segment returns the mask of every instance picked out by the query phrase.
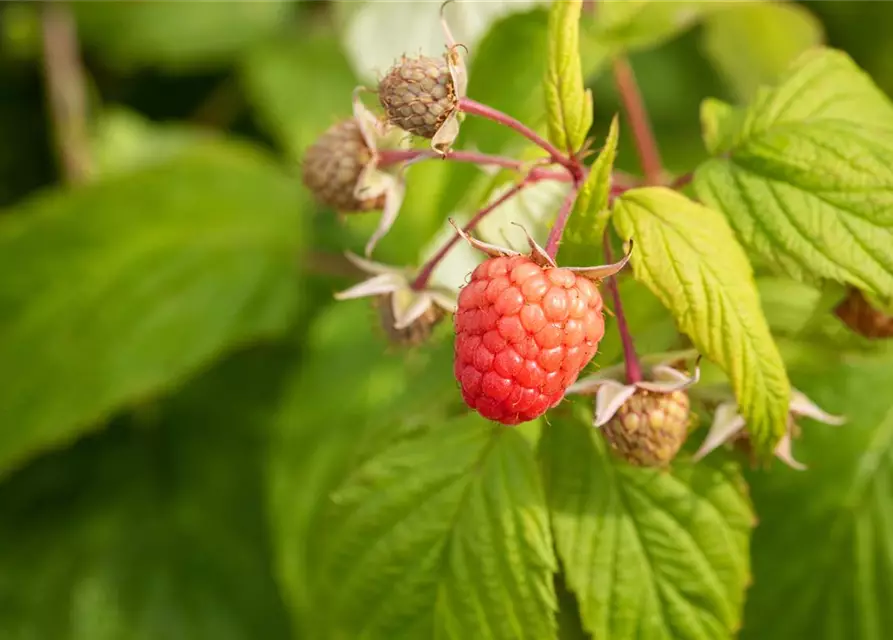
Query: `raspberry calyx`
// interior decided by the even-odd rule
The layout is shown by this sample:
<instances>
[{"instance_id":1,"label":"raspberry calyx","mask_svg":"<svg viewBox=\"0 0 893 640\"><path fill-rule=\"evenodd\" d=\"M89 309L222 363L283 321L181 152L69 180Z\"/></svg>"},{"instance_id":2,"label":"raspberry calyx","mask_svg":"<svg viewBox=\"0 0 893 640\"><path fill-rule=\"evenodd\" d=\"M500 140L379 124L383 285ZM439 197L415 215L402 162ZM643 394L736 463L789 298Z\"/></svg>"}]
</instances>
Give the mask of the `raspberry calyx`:
<instances>
[{"instance_id":1,"label":"raspberry calyx","mask_svg":"<svg viewBox=\"0 0 893 640\"><path fill-rule=\"evenodd\" d=\"M603 301L596 285L601 279L617 273L628 261L629 253L618 263L598 267L580 268L559 267L528 235L531 252L526 255L473 239L457 227L457 232L474 247L490 256L471 272L469 283L460 290L455 317L454 373L466 404L484 417L509 426L536 419L562 400L565 392L595 355L604 333Z\"/></svg>"}]
</instances>

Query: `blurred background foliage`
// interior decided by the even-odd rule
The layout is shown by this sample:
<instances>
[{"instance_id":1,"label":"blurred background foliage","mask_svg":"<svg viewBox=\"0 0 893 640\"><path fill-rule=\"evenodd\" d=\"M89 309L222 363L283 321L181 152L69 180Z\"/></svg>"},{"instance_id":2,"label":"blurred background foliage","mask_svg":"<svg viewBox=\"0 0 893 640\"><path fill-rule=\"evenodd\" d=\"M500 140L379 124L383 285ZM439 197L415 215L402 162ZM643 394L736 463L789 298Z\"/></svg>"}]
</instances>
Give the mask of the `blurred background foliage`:
<instances>
[{"instance_id":1,"label":"blurred background foliage","mask_svg":"<svg viewBox=\"0 0 893 640\"><path fill-rule=\"evenodd\" d=\"M314 552L328 535L320 516L337 484L383 440L422 423L445 421L461 411L452 376L449 328L441 325L431 344L405 351L389 344L368 301L334 304L331 294L355 280L339 255L361 248L377 216L340 219L315 205L299 183L301 154L325 128L350 113L352 88L369 84L403 53L442 51L436 2L90 2L62 4L56 23L43 3L7 2L0 5L0 474L0 639L320 638L315 586L321 569ZM890 351L851 337L831 316L812 317L824 298L818 289L766 275L759 283L768 316L792 367L793 380L828 409L851 416L847 431L812 430L800 454L816 471L800 475L780 469L750 473L759 521L744 637L874 637L890 625L893 573L889 403L873 391L889 375ZM686 173L707 156L700 138L699 104L707 96L743 103L807 47L822 42L848 51L886 93L893 93L893 2L606 2L600 18L582 25L583 63L595 100L595 145L621 107L604 64L613 52L629 51L670 173ZM542 128L546 39L544 2L528 1L458 3L451 24L470 52L470 96ZM509 178L470 167L433 162L412 167L403 213L375 257L384 262L415 263L437 246L447 215L468 216ZM622 289L640 351L651 352L683 346L669 315L645 289L627 278ZM504 207L481 229L490 240L518 242L514 219L541 230L563 193L547 185ZM86 120L60 123L46 82L60 67L63 103L80 65L63 43L67 11L75 22L81 50ZM494 153L527 154L523 141L485 121L467 119L458 146ZM475 256L459 247L436 273L441 282L461 283ZM572 595L562 592L561 632L578 638ZM597 365L617 363L622 351L610 327ZM637 172L631 139L622 133L618 168ZM80 163L81 180L58 169L66 153ZM535 442L542 425L534 422L519 431Z\"/></svg>"}]
</instances>

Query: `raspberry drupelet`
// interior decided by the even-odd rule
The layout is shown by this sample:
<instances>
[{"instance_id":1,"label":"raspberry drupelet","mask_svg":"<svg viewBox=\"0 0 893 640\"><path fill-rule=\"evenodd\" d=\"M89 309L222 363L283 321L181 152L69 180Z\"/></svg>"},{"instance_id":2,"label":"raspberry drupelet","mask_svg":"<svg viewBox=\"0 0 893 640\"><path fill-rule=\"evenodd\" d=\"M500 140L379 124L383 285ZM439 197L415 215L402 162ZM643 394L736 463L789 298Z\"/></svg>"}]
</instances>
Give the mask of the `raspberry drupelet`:
<instances>
[{"instance_id":1,"label":"raspberry drupelet","mask_svg":"<svg viewBox=\"0 0 893 640\"><path fill-rule=\"evenodd\" d=\"M476 268L458 297L458 309L454 319L456 332L454 372L466 403L486 418L508 425L534 420L561 401L568 386L574 383L582 370L592 359L604 334L603 300L594 283L568 269L539 265L527 255L491 257Z\"/></svg>"}]
</instances>

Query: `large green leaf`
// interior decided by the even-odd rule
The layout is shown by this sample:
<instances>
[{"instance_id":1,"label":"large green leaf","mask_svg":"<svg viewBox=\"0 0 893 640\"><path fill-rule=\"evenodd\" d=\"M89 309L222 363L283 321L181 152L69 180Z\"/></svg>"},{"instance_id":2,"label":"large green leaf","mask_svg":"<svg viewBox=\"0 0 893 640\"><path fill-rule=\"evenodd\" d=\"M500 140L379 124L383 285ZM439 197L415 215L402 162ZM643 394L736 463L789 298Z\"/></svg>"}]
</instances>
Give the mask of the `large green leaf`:
<instances>
[{"instance_id":1,"label":"large green leaf","mask_svg":"<svg viewBox=\"0 0 893 640\"><path fill-rule=\"evenodd\" d=\"M731 636L739 626L749 574L748 547L753 518L743 481L735 466L675 461L672 471L632 467L611 454L601 434L586 421L567 415L553 418L540 443L548 499L557 550L567 584L577 597L584 626L595 638L628 639L687 639L710 640Z\"/></svg>"},{"instance_id":2,"label":"large green leaf","mask_svg":"<svg viewBox=\"0 0 893 640\"><path fill-rule=\"evenodd\" d=\"M805 473L781 469L770 474L754 473L751 478L754 499L761 521L754 537L754 585L748 599L743 637L764 640L799 638L831 639L846 638L882 638L893 625L893 537L893 406L888 389L893 358L888 348L886 356L836 358L830 353L806 369L791 371L795 383L825 410L848 416L848 423L838 428L802 420L802 436L794 445L795 456L810 467Z\"/></svg>"},{"instance_id":3,"label":"large green leaf","mask_svg":"<svg viewBox=\"0 0 893 640\"><path fill-rule=\"evenodd\" d=\"M4 407L0 435L0 475L40 450L69 441L117 409L176 384L234 345L283 332L293 316L300 291L296 275L300 236L302 200L296 186L265 160L219 147L212 156L193 156L77 190L47 193L0 217L0 370L0 406Z\"/></svg>"},{"instance_id":4,"label":"large green leaf","mask_svg":"<svg viewBox=\"0 0 893 640\"><path fill-rule=\"evenodd\" d=\"M584 31L588 37L615 54L656 47L679 35L697 23L703 15L723 8L722 3L693 0L668 2L664 0L625 0L621 2L604 2L597 5L595 17L588 19L590 25Z\"/></svg>"},{"instance_id":5,"label":"large green leaf","mask_svg":"<svg viewBox=\"0 0 893 640\"><path fill-rule=\"evenodd\" d=\"M616 116L612 121L607 137L598 156L592 165L576 199L573 212L562 237L561 258L564 264L590 265L594 263L597 256L601 255L602 237L609 221L610 209L608 205L612 182L613 165L616 154L619 134L618 121Z\"/></svg>"},{"instance_id":6,"label":"large green leaf","mask_svg":"<svg viewBox=\"0 0 893 640\"><path fill-rule=\"evenodd\" d=\"M760 85L777 81L795 59L806 50L821 43L823 34L821 22L803 6L788 2L759 1L733 4L721 11L714 11L706 18L703 33L703 45L707 55L740 99L750 99Z\"/></svg>"},{"instance_id":7,"label":"large green leaf","mask_svg":"<svg viewBox=\"0 0 893 640\"><path fill-rule=\"evenodd\" d=\"M80 36L89 50L96 50L108 66L159 66L169 70L186 70L229 62L256 42L261 42L282 27L290 10L289 3L282 0L262 2L214 3L146 2L117 3L101 2L71 2L77 18Z\"/></svg>"},{"instance_id":8,"label":"large green leaf","mask_svg":"<svg viewBox=\"0 0 893 640\"><path fill-rule=\"evenodd\" d=\"M544 85L550 140L560 149L569 154L575 154L582 146L593 120L593 107L591 91L584 91L580 47L580 19L582 8L582 0L552 2L548 24L548 67Z\"/></svg>"},{"instance_id":9,"label":"large green leaf","mask_svg":"<svg viewBox=\"0 0 893 640\"><path fill-rule=\"evenodd\" d=\"M536 639L556 637L554 577L555 564L544 497L533 452L519 432L493 425L474 415L408 431L358 468L332 497L333 509L324 526L327 533L320 554L318 586L328 625L341 631L337 637L372 638L418 638L422 637Z\"/></svg>"},{"instance_id":10,"label":"large green leaf","mask_svg":"<svg viewBox=\"0 0 893 640\"><path fill-rule=\"evenodd\" d=\"M723 131L719 140L714 136L714 151L727 157L712 159L698 168L694 181L699 195L704 202L725 212L741 240L758 256L797 279L826 278L846 282L884 295L893 292L893 203L893 105L843 52L819 49L802 56L777 87L763 89L746 111L723 111L723 126L711 123L708 129Z\"/></svg>"},{"instance_id":11,"label":"large green leaf","mask_svg":"<svg viewBox=\"0 0 893 640\"><path fill-rule=\"evenodd\" d=\"M69 450L39 459L0 485L0 637L21 640L247 640L261 637L273 640L289 638L288 621L273 579L263 506L260 462L266 412L288 360L287 352L261 349L238 355L200 379L174 400L148 407L104 432L81 441Z\"/></svg>"},{"instance_id":12,"label":"large green leaf","mask_svg":"<svg viewBox=\"0 0 893 640\"><path fill-rule=\"evenodd\" d=\"M299 637L320 637L319 600L310 578L311 564L328 533L319 520L321 510L329 505L329 495L357 462L410 422L444 416L462 401L456 389L451 367L452 341L435 340L433 345L407 351L389 346L368 299L333 304L318 316L305 342L310 346L302 361L302 367L286 382L279 405L268 463L268 502L277 561L277 572Z\"/></svg>"},{"instance_id":13,"label":"large green leaf","mask_svg":"<svg viewBox=\"0 0 893 640\"><path fill-rule=\"evenodd\" d=\"M628 191L617 201L614 220L620 234L634 242L632 262L635 276L650 288L674 315L680 327L703 355L717 363L729 376L756 446L763 452L769 452L784 432L790 392L790 386L781 357L774 343L764 316L747 258L722 215L664 187L653 187Z\"/></svg>"}]
</instances>

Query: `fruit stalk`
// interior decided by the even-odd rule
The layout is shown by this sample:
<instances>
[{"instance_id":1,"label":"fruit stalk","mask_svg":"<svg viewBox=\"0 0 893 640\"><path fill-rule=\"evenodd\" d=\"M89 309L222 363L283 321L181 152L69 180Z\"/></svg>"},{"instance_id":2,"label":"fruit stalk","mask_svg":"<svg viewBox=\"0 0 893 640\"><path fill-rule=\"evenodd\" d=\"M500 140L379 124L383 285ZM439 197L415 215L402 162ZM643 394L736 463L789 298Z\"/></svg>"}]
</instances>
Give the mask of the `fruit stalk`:
<instances>
[{"instance_id":1,"label":"fruit stalk","mask_svg":"<svg viewBox=\"0 0 893 640\"><path fill-rule=\"evenodd\" d=\"M550 143L524 124L512 117L488 106L477 102L466 97L459 99L459 109L466 113L483 117L508 127L514 130L527 138L532 142L546 151L554 162L566 168L576 180L581 179L583 174L581 165L576 159L568 157Z\"/></svg>"},{"instance_id":2,"label":"fruit stalk","mask_svg":"<svg viewBox=\"0 0 893 640\"><path fill-rule=\"evenodd\" d=\"M568 220L573 210L573 207L579 192L579 184L575 182L574 186L564 200L548 237L545 249L546 253L554 260L556 258L561 239Z\"/></svg>"},{"instance_id":3,"label":"fruit stalk","mask_svg":"<svg viewBox=\"0 0 893 640\"><path fill-rule=\"evenodd\" d=\"M616 317L624 355L626 384L635 384L643 379L641 365L634 347L633 339L626 320L621 298L615 276L611 276L607 281L607 285L611 294L614 306L614 313ZM610 241L610 230L606 230L603 237L604 256L607 263L613 262L613 254Z\"/></svg>"},{"instance_id":4,"label":"fruit stalk","mask_svg":"<svg viewBox=\"0 0 893 640\"><path fill-rule=\"evenodd\" d=\"M424 265L411 285L412 290L420 291L424 289L437 265L458 242L460 238L460 234L454 234L452 238L430 259ZM491 212L516 195L532 182L525 180L516 184L501 196L477 212L463 228L464 232L468 233L474 229L477 224Z\"/></svg>"},{"instance_id":5,"label":"fruit stalk","mask_svg":"<svg viewBox=\"0 0 893 640\"><path fill-rule=\"evenodd\" d=\"M625 58L620 57L615 59L613 63L613 70L614 80L621 98L630 126L646 183L652 185L661 184L663 170L659 151L639 87L631 66Z\"/></svg>"}]
</instances>

